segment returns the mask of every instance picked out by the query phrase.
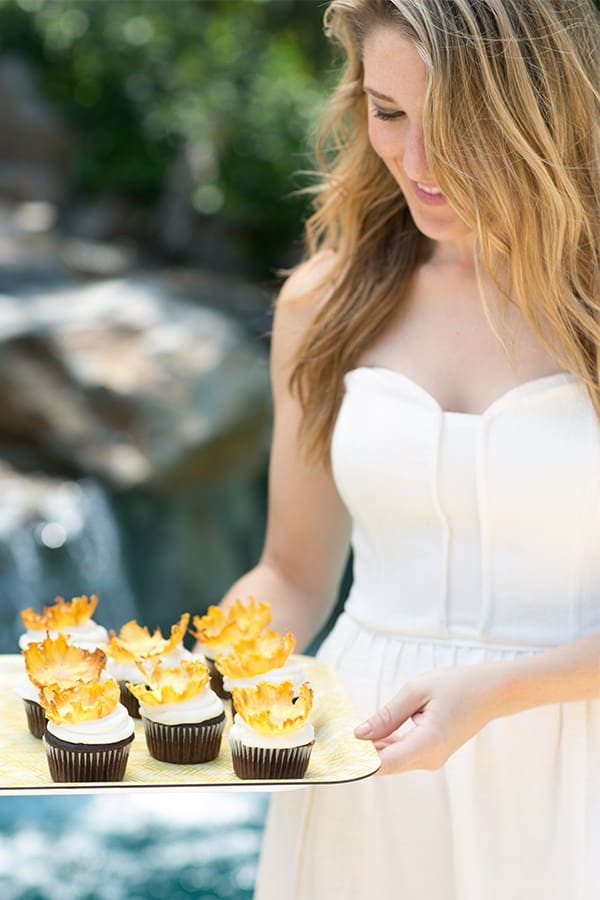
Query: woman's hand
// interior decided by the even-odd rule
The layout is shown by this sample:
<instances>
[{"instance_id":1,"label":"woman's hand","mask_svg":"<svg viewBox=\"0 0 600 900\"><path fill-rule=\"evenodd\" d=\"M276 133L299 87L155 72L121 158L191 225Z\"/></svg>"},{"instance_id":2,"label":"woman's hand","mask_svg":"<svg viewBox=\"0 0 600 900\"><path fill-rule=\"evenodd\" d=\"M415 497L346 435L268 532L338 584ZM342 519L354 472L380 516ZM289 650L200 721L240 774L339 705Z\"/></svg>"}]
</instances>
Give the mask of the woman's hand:
<instances>
[{"instance_id":1,"label":"woman's hand","mask_svg":"<svg viewBox=\"0 0 600 900\"><path fill-rule=\"evenodd\" d=\"M502 683L502 664L489 663L440 669L419 676L410 681L383 707L355 730L356 737L372 740L380 755L382 764L378 774L391 774L413 769L438 770L451 755L499 713L497 706L498 691ZM399 730L410 718L414 724L412 728Z\"/></svg>"}]
</instances>

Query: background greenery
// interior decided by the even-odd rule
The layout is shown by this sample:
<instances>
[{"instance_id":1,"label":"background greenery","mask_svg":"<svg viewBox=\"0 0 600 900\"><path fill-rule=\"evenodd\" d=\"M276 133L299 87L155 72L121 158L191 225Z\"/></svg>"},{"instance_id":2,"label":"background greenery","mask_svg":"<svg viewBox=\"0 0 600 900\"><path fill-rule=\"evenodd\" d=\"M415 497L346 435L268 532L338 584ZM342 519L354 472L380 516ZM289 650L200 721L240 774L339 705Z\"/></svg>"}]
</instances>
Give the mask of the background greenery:
<instances>
[{"instance_id":1,"label":"background greenery","mask_svg":"<svg viewBox=\"0 0 600 900\"><path fill-rule=\"evenodd\" d=\"M330 81L329 50L321 26L324 3L314 0L0 0L0 52L16 52L33 62L41 90L62 114L74 139L70 171L74 198L120 195L134 201L144 222L151 222L171 167L183 148L192 171L189 201L200 221L219 217L247 261L250 273L262 276L290 259L291 248L300 235L307 201L290 195L306 181L295 174L309 165L310 132Z\"/></svg>"}]
</instances>

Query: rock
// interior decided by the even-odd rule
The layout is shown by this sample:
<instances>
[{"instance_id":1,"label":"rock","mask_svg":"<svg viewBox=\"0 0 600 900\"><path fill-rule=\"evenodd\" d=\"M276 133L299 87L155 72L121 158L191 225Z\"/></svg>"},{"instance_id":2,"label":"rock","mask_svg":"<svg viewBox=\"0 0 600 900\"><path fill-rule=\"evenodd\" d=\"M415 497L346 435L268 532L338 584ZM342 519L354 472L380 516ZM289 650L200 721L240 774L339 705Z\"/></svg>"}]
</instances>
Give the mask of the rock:
<instances>
[{"instance_id":1,"label":"rock","mask_svg":"<svg viewBox=\"0 0 600 900\"><path fill-rule=\"evenodd\" d=\"M71 271L77 275L94 278L113 278L122 276L134 269L137 262L137 253L135 247L130 243L123 241L96 241L72 238L61 240L58 251L59 255Z\"/></svg>"},{"instance_id":2,"label":"rock","mask_svg":"<svg viewBox=\"0 0 600 900\"><path fill-rule=\"evenodd\" d=\"M58 461L69 461L81 474L97 476L112 487L127 488L146 485L180 489L201 479L214 478L231 469L254 472L264 461L270 414L267 361L235 322L216 311L199 307L165 290L157 280L139 278L106 282L21 298L0 297L0 400L6 412L0 425L0 437L34 443Z\"/></svg>"},{"instance_id":3,"label":"rock","mask_svg":"<svg viewBox=\"0 0 600 900\"><path fill-rule=\"evenodd\" d=\"M55 205L43 203L8 204L0 201L0 295L25 295L34 284L37 290L63 287L72 277L66 266L58 259L56 238L52 230L57 211Z\"/></svg>"}]
</instances>

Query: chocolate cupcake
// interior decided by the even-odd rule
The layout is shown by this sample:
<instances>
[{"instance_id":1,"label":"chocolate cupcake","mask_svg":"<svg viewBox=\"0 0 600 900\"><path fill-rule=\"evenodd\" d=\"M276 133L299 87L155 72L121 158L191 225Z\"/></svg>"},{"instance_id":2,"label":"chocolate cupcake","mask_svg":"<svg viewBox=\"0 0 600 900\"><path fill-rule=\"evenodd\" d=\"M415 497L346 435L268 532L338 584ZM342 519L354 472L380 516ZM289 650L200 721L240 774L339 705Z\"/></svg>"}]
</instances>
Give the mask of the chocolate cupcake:
<instances>
[{"instance_id":1,"label":"chocolate cupcake","mask_svg":"<svg viewBox=\"0 0 600 900\"><path fill-rule=\"evenodd\" d=\"M206 664L199 660L182 660L177 667L164 668L160 661L155 663L150 671L145 673L145 684L128 683L129 691L138 698L148 751L152 757L164 762L184 764L193 764L211 761L219 755L225 723L225 714L222 702L209 686L210 673Z\"/></svg>"},{"instance_id":2,"label":"chocolate cupcake","mask_svg":"<svg viewBox=\"0 0 600 900\"><path fill-rule=\"evenodd\" d=\"M176 624L171 627L170 638L164 638L159 627L151 635L149 629L138 625L136 621L132 620L123 625L118 634L111 630L108 643L104 649L108 657L107 671L120 683L121 701L133 718L140 718L139 703L137 699L127 688L127 682L138 682L140 675L138 662L144 667L152 664L160 659L167 666L176 666L183 658L192 659L192 654L184 648L183 641L189 622L189 613L184 613Z\"/></svg>"},{"instance_id":3,"label":"chocolate cupcake","mask_svg":"<svg viewBox=\"0 0 600 900\"><path fill-rule=\"evenodd\" d=\"M110 678L105 681L93 684L79 683L73 687L62 689L55 685L41 688L40 699L48 718L48 725L43 738L50 775L56 783L105 782L117 782L123 779L125 772L131 743L134 739L134 722L119 701L119 687L114 679Z\"/></svg>"},{"instance_id":4,"label":"chocolate cupcake","mask_svg":"<svg viewBox=\"0 0 600 900\"><path fill-rule=\"evenodd\" d=\"M298 699L293 700L294 689L291 681L278 684L260 682L256 687L233 689L233 699L237 711L229 735L229 741L234 771L239 778L247 780L282 779L300 780L305 776L309 763L314 740L314 728L307 720L312 708L313 693L307 683L300 686Z\"/></svg>"},{"instance_id":5,"label":"chocolate cupcake","mask_svg":"<svg viewBox=\"0 0 600 900\"><path fill-rule=\"evenodd\" d=\"M222 674L215 665L216 655L229 653L239 641L251 639L260 633L271 620L270 604L266 603L257 603L251 596L247 604L237 600L225 609L217 606L209 606L207 613L202 617L194 616L192 633L197 639L197 649L205 656L210 672L212 689L223 699L229 699L231 694L224 688Z\"/></svg>"},{"instance_id":6,"label":"chocolate cupcake","mask_svg":"<svg viewBox=\"0 0 600 900\"><path fill-rule=\"evenodd\" d=\"M41 739L46 729L46 714L39 701L39 692L41 688L51 685L70 687L81 681L91 683L99 680L106 661L104 654L98 649L91 652L72 645L62 633L55 638L47 637L44 641L30 643L23 652L27 677L20 680L14 688L22 698L24 703L28 727L33 736Z\"/></svg>"}]
</instances>

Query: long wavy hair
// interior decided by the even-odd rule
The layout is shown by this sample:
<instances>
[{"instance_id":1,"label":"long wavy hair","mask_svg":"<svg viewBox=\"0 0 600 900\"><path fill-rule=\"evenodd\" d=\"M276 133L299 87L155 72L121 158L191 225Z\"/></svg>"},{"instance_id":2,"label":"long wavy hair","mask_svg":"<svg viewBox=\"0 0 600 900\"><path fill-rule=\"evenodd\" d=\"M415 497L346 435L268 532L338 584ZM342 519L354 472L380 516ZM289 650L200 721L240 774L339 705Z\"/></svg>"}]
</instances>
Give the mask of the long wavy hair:
<instances>
[{"instance_id":1,"label":"long wavy hair","mask_svg":"<svg viewBox=\"0 0 600 900\"><path fill-rule=\"evenodd\" d=\"M361 48L372 27L395 25L414 43L426 65L427 79L424 103L424 142L431 170L453 209L475 231L477 260L508 305L515 303L557 363L586 383L594 407L600 416L600 15L591 0L332 0L324 13L325 33L342 48L345 61L341 76L325 110L316 139L318 183L312 187L314 211L305 225L306 257L328 250L333 263L318 288L323 300L296 353L289 386L302 403L301 443L308 458L328 462L332 431L343 392L343 377L391 320L417 265L423 238L415 226L399 186L369 144ZM507 347L487 306L480 279L480 290L490 324Z\"/></svg>"}]
</instances>

